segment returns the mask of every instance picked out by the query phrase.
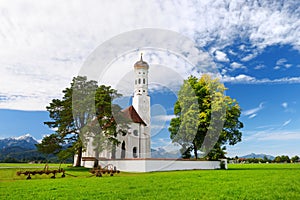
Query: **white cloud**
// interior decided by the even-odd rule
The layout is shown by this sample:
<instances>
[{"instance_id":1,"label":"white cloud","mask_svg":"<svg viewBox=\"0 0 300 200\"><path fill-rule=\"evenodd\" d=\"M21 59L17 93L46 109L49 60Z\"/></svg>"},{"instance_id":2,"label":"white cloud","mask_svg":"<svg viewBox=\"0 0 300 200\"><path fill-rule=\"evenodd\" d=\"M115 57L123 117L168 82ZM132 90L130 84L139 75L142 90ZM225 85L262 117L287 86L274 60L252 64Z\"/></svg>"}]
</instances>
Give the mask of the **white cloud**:
<instances>
[{"instance_id":1,"label":"white cloud","mask_svg":"<svg viewBox=\"0 0 300 200\"><path fill-rule=\"evenodd\" d=\"M242 115L247 116L250 118L254 118L257 114L257 113L263 109L264 108L263 104L265 103L261 102L263 103L260 103L258 107L247 110L242 112Z\"/></svg>"},{"instance_id":2,"label":"white cloud","mask_svg":"<svg viewBox=\"0 0 300 200\"><path fill-rule=\"evenodd\" d=\"M232 69L232 70L241 69L245 69L247 68L243 65L239 63L235 62L231 63L230 65Z\"/></svg>"},{"instance_id":3,"label":"white cloud","mask_svg":"<svg viewBox=\"0 0 300 200\"><path fill-rule=\"evenodd\" d=\"M262 64L260 64L254 67L255 70L259 70L265 68L266 66Z\"/></svg>"},{"instance_id":4,"label":"white cloud","mask_svg":"<svg viewBox=\"0 0 300 200\"><path fill-rule=\"evenodd\" d=\"M265 79L257 82L266 83L300 83L300 77L285 77L283 78L271 80L269 79Z\"/></svg>"},{"instance_id":5,"label":"white cloud","mask_svg":"<svg viewBox=\"0 0 300 200\"><path fill-rule=\"evenodd\" d=\"M160 134L168 129L170 120L176 116L174 115L168 115L166 112L167 109L161 105L159 104L155 104L151 106L151 136L161 138L160 135Z\"/></svg>"},{"instance_id":6,"label":"white cloud","mask_svg":"<svg viewBox=\"0 0 300 200\"><path fill-rule=\"evenodd\" d=\"M191 64L187 62L182 58L175 55L167 55L171 53L165 52L154 52L150 50L145 50L144 53L143 59L148 62L149 66L149 91L159 91L163 92L168 90L172 92L176 95L178 90L184 79L186 79L190 74L194 74L195 76L199 76L205 68L199 68L195 69ZM134 77L133 65L137 60L138 52L132 52L117 60L109 66L109 68L102 74L101 83L102 84L110 85L115 88L121 93L125 96L131 96L133 91Z\"/></svg>"},{"instance_id":7,"label":"white cloud","mask_svg":"<svg viewBox=\"0 0 300 200\"><path fill-rule=\"evenodd\" d=\"M246 46L243 44L239 46L239 50L243 51L246 50Z\"/></svg>"},{"instance_id":8,"label":"white cloud","mask_svg":"<svg viewBox=\"0 0 300 200\"><path fill-rule=\"evenodd\" d=\"M172 143L171 139L167 138L162 138L154 139L152 138L153 143L152 141L151 143L153 146L153 148L159 150L157 149L162 149L166 151L167 152L172 152L174 153L179 152L179 151L181 147L180 145L176 143Z\"/></svg>"},{"instance_id":9,"label":"white cloud","mask_svg":"<svg viewBox=\"0 0 300 200\"><path fill-rule=\"evenodd\" d=\"M280 66L275 66L274 68L275 70L279 70L280 68Z\"/></svg>"},{"instance_id":10,"label":"white cloud","mask_svg":"<svg viewBox=\"0 0 300 200\"><path fill-rule=\"evenodd\" d=\"M284 102L281 104L283 108L287 108L288 107L288 103L286 102Z\"/></svg>"},{"instance_id":11,"label":"white cloud","mask_svg":"<svg viewBox=\"0 0 300 200\"><path fill-rule=\"evenodd\" d=\"M246 142L253 141L276 141L289 141L300 140L300 134L299 130L281 130L282 126L278 128L272 128L264 130L258 131L250 131L245 134L244 141L248 141Z\"/></svg>"},{"instance_id":12,"label":"white cloud","mask_svg":"<svg viewBox=\"0 0 300 200\"><path fill-rule=\"evenodd\" d=\"M225 75L227 72L227 70L223 68L221 71L221 75Z\"/></svg>"},{"instance_id":13,"label":"white cloud","mask_svg":"<svg viewBox=\"0 0 300 200\"><path fill-rule=\"evenodd\" d=\"M254 77L243 74L239 74L241 75L233 76L234 77L225 75L221 77L222 82L227 82L245 84L285 84L296 83L300 83L300 77L285 77L277 79L270 79L266 78L262 79L257 79Z\"/></svg>"},{"instance_id":14,"label":"white cloud","mask_svg":"<svg viewBox=\"0 0 300 200\"><path fill-rule=\"evenodd\" d=\"M300 132L298 131L271 131L269 132L260 132L260 133L256 135L258 141L259 140L264 140L262 141L271 140L290 140L300 140Z\"/></svg>"},{"instance_id":15,"label":"white cloud","mask_svg":"<svg viewBox=\"0 0 300 200\"><path fill-rule=\"evenodd\" d=\"M158 115L154 117L155 119L155 120L170 121L171 119L177 117L174 115Z\"/></svg>"},{"instance_id":16,"label":"white cloud","mask_svg":"<svg viewBox=\"0 0 300 200\"><path fill-rule=\"evenodd\" d=\"M255 78L244 74L239 74L241 75L238 75L234 77L226 76L226 75L222 77L222 81L225 82L240 83L255 83L256 81L256 79Z\"/></svg>"},{"instance_id":17,"label":"white cloud","mask_svg":"<svg viewBox=\"0 0 300 200\"><path fill-rule=\"evenodd\" d=\"M225 62L229 62L229 57L228 59L227 54L221 51L217 50L216 52L215 50L215 57L218 61Z\"/></svg>"},{"instance_id":18,"label":"white cloud","mask_svg":"<svg viewBox=\"0 0 300 200\"><path fill-rule=\"evenodd\" d=\"M250 83L253 79L254 81L253 77L248 76L243 74L239 75L235 77L238 82L246 81L250 81Z\"/></svg>"},{"instance_id":19,"label":"white cloud","mask_svg":"<svg viewBox=\"0 0 300 200\"><path fill-rule=\"evenodd\" d=\"M280 69L281 67L285 67L287 69L293 66L292 65L292 64L287 63L287 59L283 58L282 58L278 60L277 59L276 66L273 68L276 70Z\"/></svg>"},{"instance_id":20,"label":"white cloud","mask_svg":"<svg viewBox=\"0 0 300 200\"><path fill-rule=\"evenodd\" d=\"M257 56L257 54L255 53L251 54L250 54L242 58L241 61L246 62L250 61L251 60Z\"/></svg>"},{"instance_id":21,"label":"white cloud","mask_svg":"<svg viewBox=\"0 0 300 200\"><path fill-rule=\"evenodd\" d=\"M300 129L289 130L283 129L282 124L268 124L268 125L255 128L261 130L243 130L243 142L242 142L236 146L243 146L243 149L248 148L251 153L255 148L257 153L263 152L273 155L284 155L288 154L291 156L296 155L299 150L297 143L300 139ZM237 155L242 155L239 150Z\"/></svg>"},{"instance_id":22,"label":"white cloud","mask_svg":"<svg viewBox=\"0 0 300 200\"><path fill-rule=\"evenodd\" d=\"M239 54L230 49L228 52L232 55L236 55L235 56Z\"/></svg>"},{"instance_id":23,"label":"white cloud","mask_svg":"<svg viewBox=\"0 0 300 200\"><path fill-rule=\"evenodd\" d=\"M270 134L265 136L259 139L262 140L280 140L278 141L283 140L300 140L300 133L298 132L275 132L277 133Z\"/></svg>"},{"instance_id":24,"label":"white cloud","mask_svg":"<svg viewBox=\"0 0 300 200\"><path fill-rule=\"evenodd\" d=\"M288 123L289 125L292 120L290 119L286 121L282 124L282 127L284 127L288 125Z\"/></svg>"},{"instance_id":25,"label":"white cloud","mask_svg":"<svg viewBox=\"0 0 300 200\"><path fill-rule=\"evenodd\" d=\"M291 64L286 64L284 66L287 68L289 68L293 65Z\"/></svg>"},{"instance_id":26,"label":"white cloud","mask_svg":"<svg viewBox=\"0 0 300 200\"><path fill-rule=\"evenodd\" d=\"M250 115L249 118L250 119L251 119L257 116L256 112L255 114Z\"/></svg>"},{"instance_id":27,"label":"white cloud","mask_svg":"<svg viewBox=\"0 0 300 200\"><path fill-rule=\"evenodd\" d=\"M0 53L0 91L1 101L0 108L6 108L28 110L44 110L50 99L61 97L61 90L68 86L73 76L77 75L83 63L90 53L99 45L110 38L127 31L144 28L158 28L176 31L196 41L199 46L211 45L211 48L220 49L233 44L236 39L247 39L253 48L253 52L248 52L244 44L239 48L249 54L243 60L251 59L250 55L270 45L289 44L295 49L300 50L300 23L298 11L298 2L293 0L281 2L273 1L254 2L220 1L211 0L191 2L175 1L125 1L121 0L112 2L86 1L81 0L72 2L50 1L44 2L29 0L16 3L8 0L2 0L0 7L0 42L1 46ZM242 78L251 83L273 82L272 80L258 81L251 78L238 76L237 81ZM296 82L296 80L277 80L279 81ZM227 51L232 54L237 52ZM236 65L239 69L242 66Z\"/></svg>"},{"instance_id":28,"label":"white cloud","mask_svg":"<svg viewBox=\"0 0 300 200\"><path fill-rule=\"evenodd\" d=\"M290 106L287 102L284 102L280 105L284 108L284 112L294 113L297 111L295 109ZM294 103L292 105L296 103L294 101Z\"/></svg>"},{"instance_id":29,"label":"white cloud","mask_svg":"<svg viewBox=\"0 0 300 200\"><path fill-rule=\"evenodd\" d=\"M282 65L286 63L287 61L288 60L284 58L280 58L282 59L277 60L276 65Z\"/></svg>"}]
</instances>

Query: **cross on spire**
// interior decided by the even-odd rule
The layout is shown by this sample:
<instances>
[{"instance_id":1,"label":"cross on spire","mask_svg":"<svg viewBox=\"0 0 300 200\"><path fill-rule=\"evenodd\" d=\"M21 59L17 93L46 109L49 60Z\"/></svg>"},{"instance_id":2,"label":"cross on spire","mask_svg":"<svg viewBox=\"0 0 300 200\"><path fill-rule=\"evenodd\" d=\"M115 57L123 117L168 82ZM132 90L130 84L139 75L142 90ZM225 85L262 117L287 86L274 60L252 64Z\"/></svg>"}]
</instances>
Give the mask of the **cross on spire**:
<instances>
[{"instance_id":1,"label":"cross on spire","mask_svg":"<svg viewBox=\"0 0 300 200\"><path fill-rule=\"evenodd\" d=\"M143 57L142 59L143 53L141 53L141 59L139 60L143 61Z\"/></svg>"}]
</instances>

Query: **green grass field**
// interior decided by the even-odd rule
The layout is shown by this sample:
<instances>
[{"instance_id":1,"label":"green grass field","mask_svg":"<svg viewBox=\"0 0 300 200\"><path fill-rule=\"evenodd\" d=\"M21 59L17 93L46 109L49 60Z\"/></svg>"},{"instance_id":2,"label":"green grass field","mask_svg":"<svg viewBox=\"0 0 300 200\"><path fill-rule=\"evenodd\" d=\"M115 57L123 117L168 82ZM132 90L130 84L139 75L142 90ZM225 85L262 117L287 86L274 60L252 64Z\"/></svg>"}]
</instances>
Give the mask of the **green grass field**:
<instances>
[{"instance_id":1,"label":"green grass field","mask_svg":"<svg viewBox=\"0 0 300 200\"><path fill-rule=\"evenodd\" d=\"M205 170L183 171L163 172L141 173L126 173L122 172L112 177L105 175L101 178L92 176L88 171L88 169L63 166L69 175L64 178L59 176L55 179L49 179L50 175L33 175L31 180L26 180L25 176L17 176L16 172L23 169L19 169L20 165L31 169L35 168L39 169L43 169L43 165L17 164L0 164L0 199L300 199L300 164L251 164L229 165L229 170ZM59 167L52 164L53 167Z\"/></svg>"}]
</instances>

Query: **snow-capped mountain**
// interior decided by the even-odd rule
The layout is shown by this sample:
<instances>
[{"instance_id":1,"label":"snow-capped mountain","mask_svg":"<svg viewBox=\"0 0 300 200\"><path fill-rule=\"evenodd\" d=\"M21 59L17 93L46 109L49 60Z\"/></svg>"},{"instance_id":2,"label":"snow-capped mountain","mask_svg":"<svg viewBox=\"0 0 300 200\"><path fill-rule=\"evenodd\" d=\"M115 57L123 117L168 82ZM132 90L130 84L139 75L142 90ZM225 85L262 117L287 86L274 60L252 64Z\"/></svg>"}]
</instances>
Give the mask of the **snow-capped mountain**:
<instances>
[{"instance_id":1,"label":"snow-capped mountain","mask_svg":"<svg viewBox=\"0 0 300 200\"><path fill-rule=\"evenodd\" d=\"M8 138L0 139L0 149L2 149L12 147L20 147L28 149L36 149L35 144L37 144L38 143L36 139L31 136L30 134L27 134L22 136L16 137L12 137Z\"/></svg>"},{"instance_id":2,"label":"snow-capped mountain","mask_svg":"<svg viewBox=\"0 0 300 200\"><path fill-rule=\"evenodd\" d=\"M32 141L32 139L36 140L34 139L36 138L32 138L34 137L29 134L26 134L18 137L11 137L12 139L19 140L26 140L28 142Z\"/></svg>"},{"instance_id":3,"label":"snow-capped mountain","mask_svg":"<svg viewBox=\"0 0 300 200\"><path fill-rule=\"evenodd\" d=\"M16 137L9 137L11 138L0 139L0 162L29 162L36 161L34 162L44 161L59 162L58 158L55 155L51 154L46 156L42 153L37 151L37 147L34 145L39 143L36 139L29 134L27 134L22 136ZM67 160L68 162L73 163L72 158Z\"/></svg>"},{"instance_id":4,"label":"snow-capped mountain","mask_svg":"<svg viewBox=\"0 0 300 200\"><path fill-rule=\"evenodd\" d=\"M265 157L271 160L274 160L275 157L271 155L263 154L258 154L253 153L246 155L240 157L242 158L259 158L264 159L264 157Z\"/></svg>"}]
</instances>

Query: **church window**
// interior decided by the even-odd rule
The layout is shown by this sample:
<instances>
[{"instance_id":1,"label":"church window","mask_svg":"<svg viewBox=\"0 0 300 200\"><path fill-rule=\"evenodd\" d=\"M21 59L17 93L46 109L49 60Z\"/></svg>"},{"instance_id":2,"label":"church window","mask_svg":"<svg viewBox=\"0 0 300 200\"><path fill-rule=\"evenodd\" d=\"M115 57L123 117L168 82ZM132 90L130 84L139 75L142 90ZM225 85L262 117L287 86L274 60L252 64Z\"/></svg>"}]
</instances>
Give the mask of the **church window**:
<instances>
[{"instance_id":1,"label":"church window","mask_svg":"<svg viewBox=\"0 0 300 200\"><path fill-rule=\"evenodd\" d=\"M142 73L145 74L145 72Z\"/></svg>"},{"instance_id":2,"label":"church window","mask_svg":"<svg viewBox=\"0 0 300 200\"><path fill-rule=\"evenodd\" d=\"M137 147L133 147L133 157L135 158L139 157L137 155Z\"/></svg>"},{"instance_id":3,"label":"church window","mask_svg":"<svg viewBox=\"0 0 300 200\"><path fill-rule=\"evenodd\" d=\"M136 130L134 130L133 133L134 136L138 136L138 131Z\"/></svg>"},{"instance_id":4,"label":"church window","mask_svg":"<svg viewBox=\"0 0 300 200\"><path fill-rule=\"evenodd\" d=\"M120 131L122 132L122 136L126 136L127 132L126 134L126 131Z\"/></svg>"},{"instance_id":5,"label":"church window","mask_svg":"<svg viewBox=\"0 0 300 200\"><path fill-rule=\"evenodd\" d=\"M138 84L141 84L141 79L138 79Z\"/></svg>"},{"instance_id":6,"label":"church window","mask_svg":"<svg viewBox=\"0 0 300 200\"><path fill-rule=\"evenodd\" d=\"M145 79L143 79L143 84L145 84Z\"/></svg>"},{"instance_id":7,"label":"church window","mask_svg":"<svg viewBox=\"0 0 300 200\"><path fill-rule=\"evenodd\" d=\"M135 84L137 84L137 80L135 80Z\"/></svg>"},{"instance_id":8,"label":"church window","mask_svg":"<svg viewBox=\"0 0 300 200\"><path fill-rule=\"evenodd\" d=\"M122 142L121 151L121 159L124 159L126 154L126 146L125 141Z\"/></svg>"},{"instance_id":9,"label":"church window","mask_svg":"<svg viewBox=\"0 0 300 200\"><path fill-rule=\"evenodd\" d=\"M114 144L112 147L112 152L111 159L116 159L116 147Z\"/></svg>"},{"instance_id":10,"label":"church window","mask_svg":"<svg viewBox=\"0 0 300 200\"><path fill-rule=\"evenodd\" d=\"M145 90L142 91L145 92Z\"/></svg>"}]
</instances>

